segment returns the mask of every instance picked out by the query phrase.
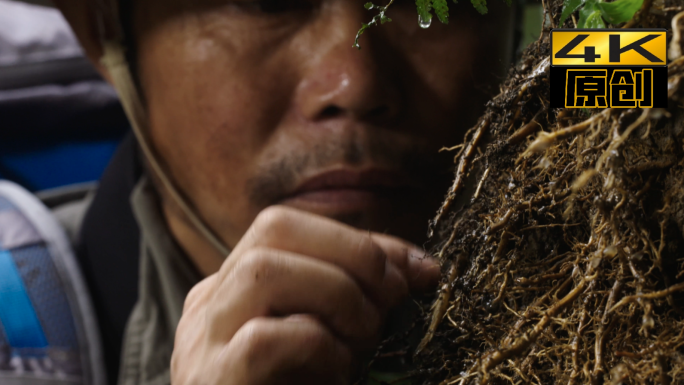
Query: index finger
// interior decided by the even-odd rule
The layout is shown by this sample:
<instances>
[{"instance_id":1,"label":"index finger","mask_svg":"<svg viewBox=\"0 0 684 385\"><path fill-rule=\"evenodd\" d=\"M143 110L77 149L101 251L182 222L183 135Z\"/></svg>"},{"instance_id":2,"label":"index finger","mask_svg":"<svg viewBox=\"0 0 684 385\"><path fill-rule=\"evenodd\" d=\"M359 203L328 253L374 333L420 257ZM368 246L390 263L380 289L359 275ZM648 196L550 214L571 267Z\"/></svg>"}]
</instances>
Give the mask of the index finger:
<instances>
[{"instance_id":1,"label":"index finger","mask_svg":"<svg viewBox=\"0 0 684 385\"><path fill-rule=\"evenodd\" d=\"M354 278L373 300L386 304L395 304L407 294L407 288L417 281L408 276L416 273L413 268L422 268L423 264L408 263L414 255L419 255L423 252L414 246L394 238L386 237L359 230L328 218L302 211L285 207L274 206L263 211L257 218L248 232L232 253L239 255L244 251L254 247L265 247L283 250L318 259L338 266Z\"/></svg>"},{"instance_id":2,"label":"index finger","mask_svg":"<svg viewBox=\"0 0 684 385\"><path fill-rule=\"evenodd\" d=\"M372 233L372 238L384 251L393 264L399 268L405 277L410 288L416 291L422 291L430 289L439 281L441 275L439 262L422 249L398 238L384 234Z\"/></svg>"}]
</instances>

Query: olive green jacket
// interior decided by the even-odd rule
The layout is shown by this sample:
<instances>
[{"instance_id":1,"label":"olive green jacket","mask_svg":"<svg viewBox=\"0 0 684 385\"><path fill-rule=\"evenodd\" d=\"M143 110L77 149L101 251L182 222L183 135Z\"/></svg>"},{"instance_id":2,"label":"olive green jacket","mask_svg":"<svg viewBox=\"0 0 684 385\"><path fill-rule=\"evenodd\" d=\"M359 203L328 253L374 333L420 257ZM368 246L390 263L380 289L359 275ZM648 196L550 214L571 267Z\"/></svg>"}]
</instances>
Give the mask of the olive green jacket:
<instances>
[{"instance_id":1,"label":"olive green jacket","mask_svg":"<svg viewBox=\"0 0 684 385\"><path fill-rule=\"evenodd\" d=\"M171 236L161 211L156 193L147 178L143 177L136 187L131 197L132 208L141 230L139 293L139 298L128 321L124 337L121 366L118 385L165 385L170 383L170 363L175 332L180 319L185 298L192 287L200 281L202 277Z\"/></svg>"}]
</instances>

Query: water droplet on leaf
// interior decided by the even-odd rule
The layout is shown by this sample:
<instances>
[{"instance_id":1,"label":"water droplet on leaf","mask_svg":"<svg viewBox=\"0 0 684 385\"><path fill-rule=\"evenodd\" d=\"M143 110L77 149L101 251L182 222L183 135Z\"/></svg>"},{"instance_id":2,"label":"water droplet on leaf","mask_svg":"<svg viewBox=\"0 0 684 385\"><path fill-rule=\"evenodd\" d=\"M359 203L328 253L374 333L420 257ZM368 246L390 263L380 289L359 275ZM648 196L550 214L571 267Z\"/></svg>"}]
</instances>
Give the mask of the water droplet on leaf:
<instances>
[{"instance_id":1,"label":"water droplet on leaf","mask_svg":"<svg viewBox=\"0 0 684 385\"><path fill-rule=\"evenodd\" d=\"M432 19L432 15L428 15L430 16L426 19L423 18L422 15L419 15L418 18L418 22L420 27L424 29L429 28L431 24Z\"/></svg>"}]
</instances>

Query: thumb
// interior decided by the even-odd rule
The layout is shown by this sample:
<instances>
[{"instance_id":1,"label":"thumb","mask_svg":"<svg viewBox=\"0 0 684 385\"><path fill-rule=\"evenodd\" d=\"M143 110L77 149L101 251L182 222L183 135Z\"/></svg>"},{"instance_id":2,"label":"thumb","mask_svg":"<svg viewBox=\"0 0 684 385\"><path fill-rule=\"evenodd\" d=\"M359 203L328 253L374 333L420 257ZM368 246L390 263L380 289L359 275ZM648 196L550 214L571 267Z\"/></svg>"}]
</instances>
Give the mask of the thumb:
<instances>
[{"instance_id":1,"label":"thumb","mask_svg":"<svg viewBox=\"0 0 684 385\"><path fill-rule=\"evenodd\" d=\"M371 236L374 242L383 249L389 261L398 268L403 274L409 287L412 292L422 292L434 288L440 277L440 266L436 259L432 257L421 248L398 238L381 234L373 233Z\"/></svg>"}]
</instances>

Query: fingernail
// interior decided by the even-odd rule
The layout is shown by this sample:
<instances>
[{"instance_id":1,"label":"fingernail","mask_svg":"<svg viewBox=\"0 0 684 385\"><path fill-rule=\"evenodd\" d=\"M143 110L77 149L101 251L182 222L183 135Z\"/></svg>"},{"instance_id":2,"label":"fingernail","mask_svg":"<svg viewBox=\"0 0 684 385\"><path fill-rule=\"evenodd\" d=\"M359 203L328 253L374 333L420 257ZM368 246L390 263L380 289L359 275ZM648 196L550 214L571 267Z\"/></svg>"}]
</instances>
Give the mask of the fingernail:
<instances>
[{"instance_id":1,"label":"fingernail","mask_svg":"<svg viewBox=\"0 0 684 385\"><path fill-rule=\"evenodd\" d=\"M417 248L409 249L409 263L413 264L412 266L418 267L422 269L427 269L440 266L439 265L436 259L431 256L425 251L421 249Z\"/></svg>"},{"instance_id":2,"label":"fingernail","mask_svg":"<svg viewBox=\"0 0 684 385\"><path fill-rule=\"evenodd\" d=\"M414 248L409 251L409 256L408 260L409 266L409 270L413 275L407 278L413 282L424 279L431 284L431 282L439 279L440 273L440 264L436 259L423 250Z\"/></svg>"}]
</instances>

